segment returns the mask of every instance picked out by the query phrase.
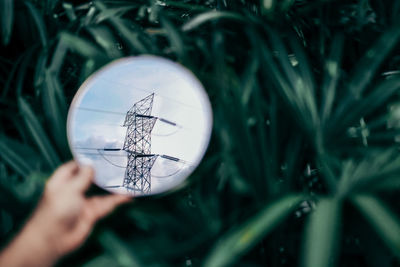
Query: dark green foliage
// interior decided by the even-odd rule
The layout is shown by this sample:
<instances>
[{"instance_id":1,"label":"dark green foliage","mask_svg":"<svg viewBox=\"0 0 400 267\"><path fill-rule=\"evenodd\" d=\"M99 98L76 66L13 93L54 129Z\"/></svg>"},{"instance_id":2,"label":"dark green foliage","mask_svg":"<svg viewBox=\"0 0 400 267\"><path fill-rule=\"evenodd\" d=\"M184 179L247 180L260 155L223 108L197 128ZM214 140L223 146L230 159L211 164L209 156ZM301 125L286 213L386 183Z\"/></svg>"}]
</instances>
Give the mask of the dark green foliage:
<instances>
[{"instance_id":1,"label":"dark green foliage","mask_svg":"<svg viewBox=\"0 0 400 267\"><path fill-rule=\"evenodd\" d=\"M2 49L0 60L1 105L0 156L0 233L5 243L28 215L43 188L44 180L58 165L71 158L66 139L65 128L68 105L79 86L91 73L112 60L129 55L152 54L170 58L184 65L197 75L208 91L214 109L214 130L207 155L186 186L168 195L139 199L117 211L98 225L83 248L60 262L60 266L221 266L237 264L243 266L399 266L400 230L398 198L400 183L399 129L400 51L400 3L394 0L378 1L312 1L302 0L228 1L222 0L200 1L139 0L135 1L16 1L2 0L0 4Z\"/></svg>"}]
</instances>

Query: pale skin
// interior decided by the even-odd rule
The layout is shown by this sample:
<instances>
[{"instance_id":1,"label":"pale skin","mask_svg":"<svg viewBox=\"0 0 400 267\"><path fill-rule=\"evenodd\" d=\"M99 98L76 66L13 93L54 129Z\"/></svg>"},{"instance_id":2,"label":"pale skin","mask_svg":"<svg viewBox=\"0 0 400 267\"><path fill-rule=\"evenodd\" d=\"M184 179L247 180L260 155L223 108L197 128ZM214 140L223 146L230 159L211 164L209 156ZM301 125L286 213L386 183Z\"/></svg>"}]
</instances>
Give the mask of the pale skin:
<instances>
[{"instance_id":1,"label":"pale skin","mask_svg":"<svg viewBox=\"0 0 400 267\"><path fill-rule=\"evenodd\" d=\"M110 213L119 205L131 201L130 197L119 195L93 196L89 197L85 196L85 193L92 183L94 176L93 168L87 167L81 167L75 162L71 161L58 168L53 174L46 185L42 198L33 214L21 231L7 247L0 253L0 266L17 267L34 267L38 266L43 267L52 266L63 256L75 250L81 246L90 234L96 222Z\"/></svg>"}]
</instances>

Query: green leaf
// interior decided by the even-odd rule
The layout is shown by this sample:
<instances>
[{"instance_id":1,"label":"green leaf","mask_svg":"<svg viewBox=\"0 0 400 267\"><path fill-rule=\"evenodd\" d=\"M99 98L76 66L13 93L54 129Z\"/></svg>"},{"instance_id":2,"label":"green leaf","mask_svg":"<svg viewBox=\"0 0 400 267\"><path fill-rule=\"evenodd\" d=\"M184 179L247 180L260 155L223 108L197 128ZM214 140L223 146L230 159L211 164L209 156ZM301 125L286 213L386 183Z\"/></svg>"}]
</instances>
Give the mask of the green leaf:
<instances>
[{"instance_id":1,"label":"green leaf","mask_svg":"<svg viewBox=\"0 0 400 267\"><path fill-rule=\"evenodd\" d=\"M46 118L50 121L51 125L52 132L51 132L54 140L61 152L62 151L68 151L67 139L66 134L66 120L67 106L63 92L59 81L55 74L48 70L45 70L45 80L43 86L42 85L43 106Z\"/></svg>"},{"instance_id":2,"label":"green leaf","mask_svg":"<svg viewBox=\"0 0 400 267\"><path fill-rule=\"evenodd\" d=\"M372 79L376 71L383 61L394 47L397 43L400 37L400 22L393 24L393 26L385 31L366 53L362 59L357 64L351 79L349 86L350 91L353 93L356 98L360 98L365 89Z\"/></svg>"},{"instance_id":3,"label":"green leaf","mask_svg":"<svg viewBox=\"0 0 400 267\"><path fill-rule=\"evenodd\" d=\"M332 42L330 54L328 58L325 63L324 79L322 84L322 88L323 98L321 106L322 114L322 122L329 118L334 101L336 93L337 85L338 80L340 76L340 69L344 38L342 35L337 35Z\"/></svg>"},{"instance_id":4,"label":"green leaf","mask_svg":"<svg viewBox=\"0 0 400 267\"><path fill-rule=\"evenodd\" d=\"M114 27L122 37L125 41L126 43L131 49L132 50L142 54L145 53L149 53L149 50L143 43L139 38L140 33L138 27L134 27L136 28L134 30L130 30L129 28L122 19L114 14L113 15L109 17L109 20ZM95 1L95 6L102 12L107 12L107 8L104 4L99 1ZM134 23L130 21L130 25L134 25Z\"/></svg>"},{"instance_id":5,"label":"green leaf","mask_svg":"<svg viewBox=\"0 0 400 267\"><path fill-rule=\"evenodd\" d=\"M63 61L65 56L67 52L68 46L67 41L63 38L59 38L59 39L55 48L54 51L51 62L48 68L48 70L55 74L54 75L58 76L59 73L63 64ZM44 76L44 74L41 75Z\"/></svg>"},{"instance_id":6,"label":"green leaf","mask_svg":"<svg viewBox=\"0 0 400 267\"><path fill-rule=\"evenodd\" d=\"M244 17L236 13L225 11L208 11L210 12L205 12L197 16L190 20L182 26L182 31L191 31L205 23L211 21L221 19L230 19L238 21L243 22L245 21Z\"/></svg>"},{"instance_id":7,"label":"green leaf","mask_svg":"<svg viewBox=\"0 0 400 267\"><path fill-rule=\"evenodd\" d=\"M386 205L379 200L372 196L364 195L357 195L352 198L353 203L360 211L373 227L375 230L386 244L397 257L400 258L400 221L397 215L391 211Z\"/></svg>"},{"instance_id":8,"label":"green leaf","mask_svg":"<svg viewBox=\"0 0 400 267\"><path fill-rule=\"evenodd\" d=\"M51 143L50 142L48 137L38 119L29 105L23 98L19 98L19 109L27 127L27 132L31 135L33 139L47 163L50 168L55 169L61 162Z\"/></svg>"},{"instance_id":9,"label":"green leaf","mask_svg":"<svg viewBox=\"0 0 400 267\"><path fill-rule=\"evenodd\" d=\"M24 55L21 63L18 70L16 80L15 90L17 95L20 96L24 87L24 83L26 82L26 75L29 65L31 62L32 57L34 53L34 47L31 47L26 51Z\"/></svg>"},{"instance_id":10,"label":"green leaf","mask_svg":"<svg viewBox=\"0 0 400 267\"><path fill-rule=\"evenodd\" d=\"M48 56L48 52L44 49L42 49L42 50L39 56L38 56L35 68L35 72L34 76L33 83L35 86L40 86L44 81L46 67Z\"/></svg>"},{"instance_id":11,"label":"green leaf","mask_svg":"<svg viewBox=\"0 0 400 267\"><path fill-rule=\"evenodd\" d=\"M18 69L18 67L25 56L25 54L21 54L15 61L11 69L8 73L8 77L4 85L3 86L2 98L5 99L10 88L11 88L11 84L14 78L15 74Z\"/></svg>"},{"instance_id":12,"label":"green leaf","mask_svg":"<svg viewBox=\"0 0 400 267\"><path fill-rule=\"evenodd\" d=\"M46 27L42 16L31 2L27 1L24 1L25 5L27 6L30 13L33 18L35 23L38 30L39 36L43 47L46 48L48 47L48 40Z\"/></svg>"},{"instance_id":13,"label":"green leaf","mask_svg":"<svg viewBox=\"0 0 400 267\"><path fill-rule=\"evenodd\" d=\"M275 8L276 2L275 0L262 0L262 3L263 13L271 13L273 12Z\"/></svg>"},{"instance_id":14,"label":"green leaf","mask_svg":"<svg viewBox=\"0 0 400 267\"><path fill-rule=\"evenodd\" d=\"M325 267L334 266L337 252L337 241L340 240L339 233L340 215L341 205L339 200L334 198L330 199L326 198L320 200L317 204L316 210L311 214L306 226L305 233L305 240L303 254L303 266L308 267L319 267L323 266Z\"/></svg>"},{"instance_id":15,"label":"green leaf","mask_svg":"<svg viewBox=\"0 0 400 267\"><path fill-rule=\"evenodd\" d=\"M172 50L176 53L178 57L181 62L185 62L185 47L181 36L176 28L167 18L162 16L160 20L163 27L164 28L170 43L171 47Z\"/></svg>"},{"instance_id":16,"label":"green leaf","mask_svg":"<svg viewBox=\"0 0 400 267\"><path fill-rule=\"evenodd\" d=\"M95 20L95 23L98 24L103 21L106 20L111 19L114 17L119 17L123 15L127 12L134 8L135 8L139 5L130 3L129 5L125 5L121 7L122 6L115 8L109 8L105 9L100 13L98 15Z\"/></svg>"},{"instance_id":17,"label":"green leaf","mask_svg":"<svg viewBox=\"0 0 400 267\"><path fill-rule=\"evenodd\" d=\"M298 61L299 76L303 82L304 90L300 96L304 96L304 101L307 105L309 112L314 123L316 123L318 119L317 107L317 103L315 93L315 82L314 77L305 52L298 39L290 35L290 41L289 43Z\"/></svg>"},{"instance_id":18,"label":"green leaf","mask_svg":"<svg viewBox=\"0 0 400 267\"><path fill-rule=\"evenodd\" d=\"M0 3L0 7L1 27L1 36L3 45L8 45L10 41L11 37L14 19L14 0L1 0Z\"/></svg>"},{"instance_id":19,"label":"green leaf","mask_svg":"<svg viewBox=\"0 0 400 267\"><path fill-rule=\"evenodd\" d=\"M179 8L192 11L207 11L211 8L203 6L194 4L192 3L194 2L187 3L180 1L157 1L154 3L163 6L169 6L177 8Z\"/></svg>"},{"instance_id":20,"label":"green leaf","mask_svg":"<svg viewBox=\"0 0 400 267\"><path fill-rule=\"evenodd\" d=\"M346 192L361 191L372 191L384 188L391 184L398 184L400 180L400 157L397 148L390 148L385 150L380 149L374 152L370 151L361 161L356 164L352 162L348 167L348 171L344 171L341 180L342 187Z\"/></svg>"},{"instance_id":21,"label":"green leaf","mask_svg":"<svg viewBox=\"0 0 400 267\"><path fill-rule=\"evenodd\" d=\"M381 82L375 87L371 91L367 96L355 103L353 103L340 113L341 115L336 114L334 119L331 120L330 123L331 134L335 135L337 132L342 131L352 124L358 121L363 117L367 116L383 105L388 99L400 91L400 77L391 77ZM344 116L342 115L347 114Z\"/></svg>"},{"instance_id":22,"label":"green leaf","mask_svg":"<svg viewBox=\"0 0 400 267\"><path fill-rule=\"evenodd\" d=\"M123 56L122 52L117 48L117 42L114 37L111 30L106 27L88 27L87 29L92 36L96 41L104 50L107 54L109 58L118 58Z\"/></svg>"},{"instance_id":23,"label":"green leaf","mask_svg":"<svg viewBox=\"0 0 400 267\"><path fill-rule=\"evenodd\" d=\"M78 53L84 57L91 58L93 58L100 61L104 61L106 57L105 57L103 52L98 48L90 42L80 37L78 37L66 32L62 32L60 35L60 39L61 39L63 43L64 41L67 48L68 48L74 52Z\"/></svg>"},{"instance_id":24,"label":"green leaf","mask_svg":"<svg viewBox=\"0 0 400 267\"><path fill-rule=\"evenodd\" d=\"M70 3L63 2L62 5L65 11L67 16L70 21L74 21L78 18L77 17L74 10L73 5Z\"/></svg>"},{"instance_id":25,"label":"green leaf","mask_svg":"<svg viewBox=\"0 0 400 267\"><path fill-rule=\"evenodd\" d=\"M31 148L27 145L22 144L19 142L3 135L0 135L0 157L19 174L24 177L26 177L34 170L36 166L32 162L28 160L29 155L35 154Z\"/></svg>"},{"instance_id":26,"label":"green leaf","mask_svg":"<svg viewBox=\"0 0 400 267\"><path fill-rule=\"evenodd\" d=\"M230 265L240 258L243 254L255 245L278 225L285 217L289 215L292 210L297 207L297 204L305 197L301 195L289 195L271 203L257 214L236 228L229 232L218 241L216 245L211 251L207 257L203 266L212 267L218 266L218 267Z\"/></svg>"},{"instance_id":27,"label":"green leaf","mask_svg":"<svg viewBox=\"0 0 400 267\"><path fill-rule=\"evenodd\" d=\"M250 60L250 62L247 67L243 75L242 80L242 86L240 86L244 89L242 91L241 102L242 106L246 107L248 105L252 92L253 92L257 77L256 76L257 72L259 69L260 64L259 63L259 59L255 56L253 55Z\"/></svg>"},{"instance_id":28,"label":"green leaf","mask_svg":"<svg viewBox=\"0 0 400 267\"><path fill-rule=\"evenodd\" d=\"M100 234L99 239L101 244L108 252L118 263L121 266L133 267L138 266L143 266L137 258L133 254L130 250L127 249L127 245L122 242L115 234L110 231L105 231Z\"/></svg>"},{"instance_id":29,"label":"green leaf","mask_svg":"<svg viewBox=\"0 0 400 267\"><path fill-rule=\"evenodd\" d=\"M118 266L117 263L110 255L106 254L102 254L102 255L96 257L83 264L82 267L105 267L114 266Z\"/></svg>"}]
</instances>

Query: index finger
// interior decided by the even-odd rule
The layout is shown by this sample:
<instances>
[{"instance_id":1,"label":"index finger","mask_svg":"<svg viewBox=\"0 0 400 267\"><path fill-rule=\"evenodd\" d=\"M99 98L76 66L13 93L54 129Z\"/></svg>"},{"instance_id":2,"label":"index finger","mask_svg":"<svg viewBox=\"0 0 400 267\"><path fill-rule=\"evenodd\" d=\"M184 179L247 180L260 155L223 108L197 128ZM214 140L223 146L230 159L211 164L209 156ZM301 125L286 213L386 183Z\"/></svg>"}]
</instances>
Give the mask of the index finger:
<instances>
[{"instance_id":1,"label":"index finger","mask_svg":"<svg viewBox=\"0 0 400 267\"><path fill-rule=\"evenodd\" d=\"M78 163L74 161L70 161L66 163L65 163L56 169L52 175L51 176L51 180L56 180L60 181L68 179L77 173L79 169Z\"/></svg>"},{"instance_id":2,"label":"index finger","mask_svg":"<svg viewBox=\"0 0 400 267\"><path fill-rule=\"evenodd\" d=\"M87 200L88 202L89 209L91 210L92 219L94 222L104 217L113 211L119 205L133 201L134 200L130 197L125 195L117 195L111 194L113 195L100 196L96 196L92 197Z\"/></svg>"}]
</instances>

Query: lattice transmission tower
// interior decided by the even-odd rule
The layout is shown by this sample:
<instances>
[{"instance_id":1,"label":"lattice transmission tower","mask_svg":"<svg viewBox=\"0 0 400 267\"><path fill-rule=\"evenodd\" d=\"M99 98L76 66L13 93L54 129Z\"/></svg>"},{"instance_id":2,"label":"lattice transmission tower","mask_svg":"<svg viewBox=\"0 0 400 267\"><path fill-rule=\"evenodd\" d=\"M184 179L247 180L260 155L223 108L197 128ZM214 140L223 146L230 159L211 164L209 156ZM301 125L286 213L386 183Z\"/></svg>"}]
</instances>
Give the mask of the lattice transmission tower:
<instances>
[{"instance_id":1,"label":"lattice transmission tower","mask_svg":"<svg viewBox=\"0 0 400 267\"><path fill-rule=\"evenodd\" d=\"M127 112L123 126L128 128L127 130L123 148L127 153L127 165L124 176L123 187L127 188L130 191L138 192L146 194L151 192L151 170L158 155L151 154L151 132L157 120L156 117L151 116L152 107L154 98L154 93L135 103L129 111Z\"/></svg>"}]
</instances>

